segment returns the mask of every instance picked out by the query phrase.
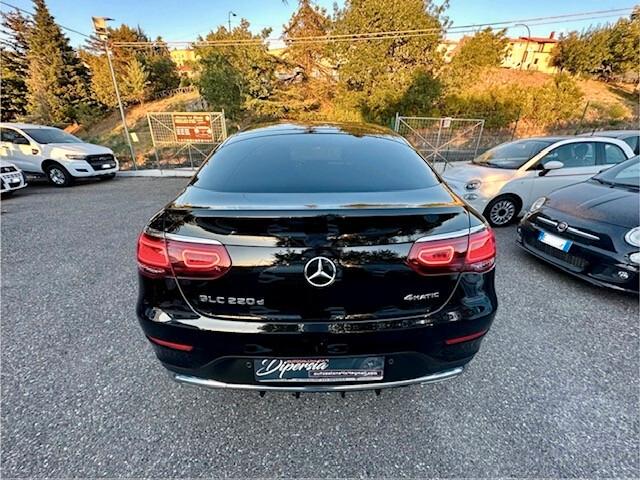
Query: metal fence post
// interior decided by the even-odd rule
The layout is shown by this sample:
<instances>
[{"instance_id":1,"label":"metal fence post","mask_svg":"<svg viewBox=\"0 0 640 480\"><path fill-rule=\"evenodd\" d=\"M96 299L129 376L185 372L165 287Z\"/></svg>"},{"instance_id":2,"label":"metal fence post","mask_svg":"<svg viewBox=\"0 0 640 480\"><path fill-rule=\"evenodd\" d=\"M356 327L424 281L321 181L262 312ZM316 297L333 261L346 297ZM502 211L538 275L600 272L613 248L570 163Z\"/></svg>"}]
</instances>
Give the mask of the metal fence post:
<instances>
[{"instance_id":1,"label":"metal fence post","mask_svg":"<svg viewBox=\"0 0 640 480\"><path fill-rule=\"evenodd\" d=\"M155 140L155 136L153 135L153 131L151 123L151 118L150 114L147 114L147 117L150 134L151 134L152 142L154 153L156 160L156 166L159 170L160 168L160 163L158 153L158 151Z\"/></svg>"},{"instance_id":2,"label":"metal fence post","mask_svg":"<svg viewBox=\"0 0 640 480\"><path fill-rule=\"evenodd\" d=\"M396 112L395 119L394 131L398 132L399 130L399 112Z\"/></svg>"},{"instance_id":3,"label":"metal fence post","mask_svg":"<svg viewBox=\"0 0 640 480\"><path fill-rule=\"evenodd\" d=\"M582 127L583 122L586 115L586 113L590 104L590 101L587 101L583 110L578 126L575 132L574 131L574 135L578 135Z\"/></svg>"}]
</instances>

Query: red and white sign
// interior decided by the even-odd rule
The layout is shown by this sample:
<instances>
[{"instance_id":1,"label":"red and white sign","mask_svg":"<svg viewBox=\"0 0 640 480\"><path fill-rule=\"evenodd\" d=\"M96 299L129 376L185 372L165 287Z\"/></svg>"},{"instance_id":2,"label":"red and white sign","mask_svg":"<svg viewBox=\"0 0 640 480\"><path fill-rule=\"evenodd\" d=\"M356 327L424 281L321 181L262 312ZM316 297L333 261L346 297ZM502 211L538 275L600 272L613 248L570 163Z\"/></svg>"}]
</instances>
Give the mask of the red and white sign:
<instances>
[{"instance_id":1,"label":"red and white sign","mask_svg":"<svg viewBox=\"0 0 640 480\"><path fill-rule=\"evenodd\" d=\"M174 128L177 141L186 143L195 142L214 142L213 133L211 125L211 114L175 113L173 116Z\"/></svg>"}]
</instances>

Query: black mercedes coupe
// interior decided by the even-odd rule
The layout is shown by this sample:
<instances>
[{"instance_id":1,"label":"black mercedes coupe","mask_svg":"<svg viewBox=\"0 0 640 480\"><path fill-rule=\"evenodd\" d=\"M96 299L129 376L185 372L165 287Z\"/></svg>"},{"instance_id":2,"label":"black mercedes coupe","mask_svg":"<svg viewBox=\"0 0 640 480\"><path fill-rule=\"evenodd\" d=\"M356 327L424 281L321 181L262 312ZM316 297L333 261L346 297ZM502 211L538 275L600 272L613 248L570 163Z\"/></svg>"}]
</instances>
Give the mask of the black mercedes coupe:
<instances>
[{"instance_id":1,"label":"black mercedes coupe","mask_svg":"<svg viewBox=\"0 0 640 480\"><path fill-rule=\"evenodd\" d=\"M496 314L497 302L494 286L495 242L493 233L484 220L453 193L415 150L401 137L386 129L367 125L278 124L242 132L227 139L201 167L184 191L150 220L138 239L139 288L138 319L159 360L178 382L206 387L288 392L372 390L445 380L459 375L478 350Z\"/></svg>"},{"instance_id":2,"label":"black mercedes coupe","mask_svg":"<svg viewBox=\"0 0 640 480\"><path fill-rule=\"evenodd\" d=\"M535 201L530 210L517 228L518 242L525 250L565 271L594 284L628 292L638 293L640 278L640 157L636 156L593 177L586 181L559 189Z\"/></svg>"}]
</instances>

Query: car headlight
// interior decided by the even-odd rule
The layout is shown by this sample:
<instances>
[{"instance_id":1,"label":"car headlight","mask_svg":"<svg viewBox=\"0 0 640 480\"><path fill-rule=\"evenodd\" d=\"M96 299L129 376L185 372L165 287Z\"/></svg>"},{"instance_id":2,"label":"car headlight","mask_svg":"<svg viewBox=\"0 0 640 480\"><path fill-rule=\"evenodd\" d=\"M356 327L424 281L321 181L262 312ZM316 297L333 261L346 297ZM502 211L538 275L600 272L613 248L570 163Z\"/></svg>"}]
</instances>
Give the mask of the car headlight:
<instances>
[{"instance_id":1,"label":"car headlight","mask_svg":"<svg viewBox=\"0 0 640 480\"><path fill-rule=\"evenodd\" d=\"M86 155L76 154L67 154L64 156L68 159L73 160L84 160L86 159Z\"/></svg>"},{"instance_id":2,"label":"car headlight","mask_svg":"<svg viewBox=\"0 0 640 480\"><path fill-rule=\"evenodd\" d=\"M473 179L475 180L471 180L465 184L465 189L468 190L475 190L479 189L482 183L482 181L478 179Z\"/></svg>"},{"instance_id":3,"label":"car headlight","mask_svg":"<svg viewBox=\"0 0 640 480\"><path fill-rule=\"evenodd\" d=\"M640 252L637 252L630 255L630 259L633 263L638 264L640 264Z\"/></svg>"},{"instance_id":4,"label":"car headlight","mask_svg":"<svg viewBox=\"0 0 640 480\"><path fill-rule=\"evenodd\" d=\"M537 199L536 199L531 206L529 212L533 212L541 208L546 202L547 198L545 197L541 197Z\"/></svg>"},{"instance_id":5,"label":"car headlight","mask_svg":"<svg viewBox=\"0 0 640 480\"><path fill-rule=\"evenodd\" d=\"M640 247L640 227L636 227L627 232L625 236L625 238L624 236L626 242L631 245L636 247Z\"/></svg>"}]
</instances>

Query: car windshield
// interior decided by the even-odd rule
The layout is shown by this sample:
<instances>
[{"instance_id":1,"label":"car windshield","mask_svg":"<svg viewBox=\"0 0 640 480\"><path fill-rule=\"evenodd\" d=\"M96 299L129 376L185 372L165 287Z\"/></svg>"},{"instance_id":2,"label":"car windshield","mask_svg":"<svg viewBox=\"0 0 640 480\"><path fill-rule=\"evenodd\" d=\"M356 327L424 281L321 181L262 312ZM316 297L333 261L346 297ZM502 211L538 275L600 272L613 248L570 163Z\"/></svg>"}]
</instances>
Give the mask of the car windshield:
<instances>
[{"instance_id":1,"label":"car windshield","mask_svg":"<svg viewBox=\"0 0 640 480\"><path fill-rule=\"evenodd\" d=\"M62 143L81 143L83 141L74 136L61 130L54 128L27 128L22 130L39 144Z\"/></svg>"},{"instance_id":2,"label":"car windshield","mask_svg":"<svg viewBox=\"0 0 640 480\"><path fill-rule=\"evenodd\" d=\"M510 169L517 169L523 166L529 160L543 149L553 143L552 141L542 140L519 140L500 145L489 150L473 160L474 164L499 168Z\"/></svg>"},{"instance_id":3,"label":"car windshield","mask_svg":"<svg viewBox=\"0 0 640 480\"><path fill-rule=\"evenodd\" d=\"M439 183L437 177L422 158L409 146L395 141L365 136L361 137L341 134L296 134L292 135L276 135L240 140L221 147L208 161L198 174L194 186L221 192L268 193L294 193L375 192L420 189L430 187Z\"/></svg>"},{"instance_id":4,"label":"car windshield","mask_svg":"<svg viewBox=\"0 0 640 480\"><path fill-rule=\"evenodd\" d=\"M629 187L640 189L640 156L636 156L629 160L604 171L593 177L593 180L597 182L614 186Z\"/></svg>"}]
</instances>

